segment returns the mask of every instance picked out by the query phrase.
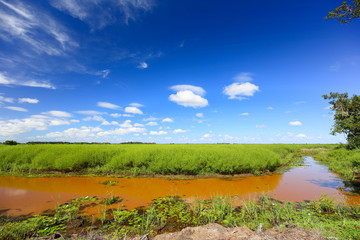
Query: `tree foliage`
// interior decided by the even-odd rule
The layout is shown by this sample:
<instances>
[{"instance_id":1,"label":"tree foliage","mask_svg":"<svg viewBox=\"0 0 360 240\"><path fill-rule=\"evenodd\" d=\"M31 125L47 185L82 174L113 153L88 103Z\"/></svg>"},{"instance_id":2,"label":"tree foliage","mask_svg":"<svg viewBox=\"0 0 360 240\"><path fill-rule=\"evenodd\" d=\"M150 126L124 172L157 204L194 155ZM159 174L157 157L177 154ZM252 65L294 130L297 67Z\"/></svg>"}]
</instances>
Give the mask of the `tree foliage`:
<instances>
[{"instance_id":1,"label":"tree foliage","mask_svg":"<svg viewBox=\"0 0 360 240\"><path fill-rule=\"evenodd\" d=\"M2 144L7 145L17 145L18 143L16 141L12 140L7 140Z\"/></svg>"},{"instance_id":2,"label":"tree foliage","mask_svg":"<svg viewBox=\"0 0 360 240\"><path fill-rule=\"evenodd\" d=\"M342 2L342 4L333 11L329 12L327 17L324 18L327 19L336 19L341 23L347 23L352 22L353 19L360 18L360 0L353 0L353 2L352 4L348 4L346 1Z\"/></svg>"},{"instance_id":3,"label":"tree foliage","mask_svg":"<svg viewBox=\"0 0 360 240\"><path fill-rule=\"evenodd\" d=\"M360 96L356 95L350 98L349 98L347 93L334 93L330 92L330 95L323 95L324 100L330 100L331 108L334 112L334 120L335 122L331 134L344 133L347 139L349 148L356 148L360 147Z\"/></svg>"}]
</instances>

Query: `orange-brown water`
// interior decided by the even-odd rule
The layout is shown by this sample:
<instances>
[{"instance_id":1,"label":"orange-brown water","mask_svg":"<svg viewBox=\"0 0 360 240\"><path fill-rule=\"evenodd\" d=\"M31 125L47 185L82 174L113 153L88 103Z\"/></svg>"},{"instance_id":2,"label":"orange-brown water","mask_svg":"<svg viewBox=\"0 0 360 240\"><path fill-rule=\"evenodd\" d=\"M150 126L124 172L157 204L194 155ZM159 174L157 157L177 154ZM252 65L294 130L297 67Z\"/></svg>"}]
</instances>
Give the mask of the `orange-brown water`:
<instances>
[{"instance_id":1,"label":"orange-brown water","mask_svg":"<svg viewBox=\"0 0 360 240\"><path fill-rule=\"evenodd\" d=\"M307 166L294 168L281 175L243 177L231 178L200 178L188 180L169 180L162 178L118 178L96 177L52 177L36 178L10 177L4 176L0 177L0 212L4 215L18 215L37 214L47 209L52 209L59 205L77 197L91 196L106 197L113 195L121 197L125 208L134 208L148 205L153 199L170 195L178 195L189 201L197 199L205 199L215 195L222 195L237 196L245 198L258 194L267 193L280 200L293 201L316 200L323 194L327 194L344 201L359 201L359 195L351 196L345 194L343 182L333 174L324 166L318 164L311 158L306 158ZM105 180L118 181L117 186L107 186L100 183Z\"/></svg>"}]
</instances>

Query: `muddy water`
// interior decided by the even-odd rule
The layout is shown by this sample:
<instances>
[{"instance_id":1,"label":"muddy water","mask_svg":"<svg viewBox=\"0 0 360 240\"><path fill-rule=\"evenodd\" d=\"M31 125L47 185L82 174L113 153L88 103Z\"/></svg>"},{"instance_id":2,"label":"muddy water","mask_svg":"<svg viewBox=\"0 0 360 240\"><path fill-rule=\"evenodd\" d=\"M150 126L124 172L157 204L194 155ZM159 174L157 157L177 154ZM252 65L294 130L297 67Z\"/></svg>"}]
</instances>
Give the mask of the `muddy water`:
<instances>
[{"instance_id":1,"label":"muddy water","mask_svg":"<svg viewBox=\"0 0 360 240\"><path fill-rule=\"evenodd\" d=\"M277 174L269 176L226 178L204 178L188 180L169 180L162 178L117 178L95 177L75 177L29 178L0 176L0 214L7 215L23 215L40 213L47 209L51 209L74 198L88 196L106 197L113 195L123 198L123 204L125 208L133 208L148 205L152 199L169 195L178 195L189 201L197 199L205 199L218 194L223 195L237 196L245 198L266 192L280 200L296 201L315 200L323 194L333 195L336 199L350 202L359 201L359 195L349 194L352 189L346 189L342 181L329 171L327 167L318 164L309 156L305 160L306 166L296 167L281 175ZM105 180L118 181L117 186L107 186L100 183Z\"/></svg>"}]
</instances>

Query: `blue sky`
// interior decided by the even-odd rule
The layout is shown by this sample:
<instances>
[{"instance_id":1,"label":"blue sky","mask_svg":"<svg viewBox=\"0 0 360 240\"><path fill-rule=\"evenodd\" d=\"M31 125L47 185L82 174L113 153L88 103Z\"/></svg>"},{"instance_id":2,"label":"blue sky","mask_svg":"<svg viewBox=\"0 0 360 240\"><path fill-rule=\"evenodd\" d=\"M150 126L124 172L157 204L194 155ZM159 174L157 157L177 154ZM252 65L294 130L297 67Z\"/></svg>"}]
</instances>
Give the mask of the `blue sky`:
<instances>
[{"instance_id":1,"label":"blue sky","mask_svg":"<svg viewBox=\"0 0 360 240\"><path fill-rule=\"evenodd\" d=\"M61 141L116 142L135 141L167 143L336 143L345 141L343 135L328 135L333 123L328 104L321 96L330 92L347 92L351 95L360 93L360 20L347 25L324 19L328 12L340 5L342 1L328 0L291 2L287 1L221 1L97 0L81 0L18 1L0 0L0 141L11 139L21 142L34 141Z\"/></svg>"}]
</instances>

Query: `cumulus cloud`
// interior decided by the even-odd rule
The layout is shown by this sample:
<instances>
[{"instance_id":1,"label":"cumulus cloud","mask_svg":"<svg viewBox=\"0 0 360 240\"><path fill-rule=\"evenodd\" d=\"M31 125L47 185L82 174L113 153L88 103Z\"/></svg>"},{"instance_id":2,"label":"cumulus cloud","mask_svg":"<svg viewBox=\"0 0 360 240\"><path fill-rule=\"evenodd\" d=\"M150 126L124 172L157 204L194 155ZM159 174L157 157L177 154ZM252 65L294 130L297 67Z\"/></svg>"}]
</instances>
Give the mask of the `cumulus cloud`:
<instances>
[{"instance_id":1,"label":"cumulus cloud","mask_svg":"<svg viewBox=\"0 0 360 240\"><path fill-rule=\"evenodd\" d=\"M201 118L205 117L204 116L203 113L198 113L197 112L196 117Z\"/></svg>"},{"instance_id":2,"label":"cumulus cloud","mask_svg":"<svg viewBox=\"0 0 360 240\"><path fill-rule=\"evenodd\" d=\"M118 128L114 130L100 132L96 135L100 136L115 135L124 135L132 133L141 133L146 131L146 129L144 128L131 127L129 128Z\"/></svg>"},{"instance_id":3,"label":"cumulus cloud","mask_svg":"<svg viewBox=\"0 0 360 240\"><path fill-rule=\"evenodd\" d=\"M294 137L299 138L305 138L308 137L304 134L298 134Z\"/></svg>"},{"instance_id":4,"label":"cumulus cloud","mask_svg":"<svg viewBox=\"0 0 360 240\"><path fill-rule=\"evenodd\" d=\"M40 101L38 99L26 98L19 98L18 101L20 103L27 103L36 104Z\"/></svg>"},{"instance_id":5,"label":"cumulus cloud","mask_svg":"<svg viewBox=\"0 0 360 240\"><path fill-rule=\"evenodd\" d=\"M165 135L168 133L165 131L150 131L150 135Z\"/></svg>"},{"instance_id":6,"label":"cumulus cloud","mask_svg":"<svg viewBox=\"0 0 360 240\"><path fill-rule=\"evenodd\" d=\"M172 123L174 122L173 119L169 118L165 118L161 121L163 122L167 122Z\"/></svg>"},{"instance_id":7,"label":"cumulus cloud","mask_svg":"<svg viewBox=\"0 0 360 240\"><path fill-rule=\"evenodd\" d=\"M126 113L138 114L142 115L143 113L139 108L135 107L126 107L125 110Z\"/></svg>"},{"instance_id":8,"label":"cumulus cloud","mask_svg":"<svg viewBox=\"0 0 360 240\"><path fill-rule=\"evenodd\" d=\"M210 136L210 134L205 134L201 137L204 138L209 138Z\"/></svg>"},{"instance_id":9,"label":"cumulus cloud","mask_svg":"<svg viewBox=\"0 0 360 240\"><path fill-rule=\"evenodd\" d=\"M72 117L72 115L70 113L62 111L58 111L52 110L54 111L50 111L43 113L45 114L49 114L55 117L61 117L65 118Z\"/></svg>"},{"instance_id":10,"label":"cumulus cloud","mask_svg":"<svg viewBox=\"0 0 360 240\"><path fill-rule=\"evenodd\" d=\"M5 106L4 108L15 111L26 112L28 112L28 110L24 108L13 106Z\"/></svg>"},{"instance_id":11,"label":"cumulus cloud","mask_svg":"<svg viewBox=\"0 0 360 240\"><path fill-rule=\"evenodd\" d=\"M259 91L259 87L253 84L248 82L242 83L237 83L237 82L225 87L223 91L224 94L230 96L227 98L232 99L236 99L241 100L245 99L245 97L253 96L255 92Z\"/></svg>"},{"instance_id":12,"label":"cumulus cloud","mask_svg":"<svg viewBox=\"0 0 360 240\"><path fill-rule=\"evenodd\" d=\"M46 130L51 126L68 125L71 123L70 122L66 120L58 119L47 116L39 115L32 115L31 117L23 119L13 119L4 121L0 121L0 136L7 136L5 137L14 136L34 130L36 130L41 131Z\"/></svg>"},{"instance_id":13,"label":"cumulus cloud","mask_svg":"<svg viewBox=\"0 0 360 240\"><path fill-rule=\"evenodd\" d=\"M173 85L175 86L171 86L170 89L177 92L184 91L190 91L197 95L204 96L206 92L205 91L203 88L191 85Z\"/></svg>"},{"instance_id":14,"label":"cumulus cloud","mask_svg":"<svg viewBox=\"0 0 360 240\"><path fill-rule=\"evenodd\" d=\"M105 102L99 102L98 101L97 106L105 108L114 109L120 109L121 107L117 105L111 103Z\"/></svg>"},{"instance_id":15,"label":"cumulus cloud","mask_svg":"<svg viewBox=\"0 0 360 240\"><path fill-rule=\"evenodd\" d=\"M156 122L149 122L145 125L150 126L156 126L159 124Z\"/></svg>"},{"instance_id":16,"label":"cumulus cloud","mask_svg":"<svg viewBox=\"0 0 360 240\"><path fill-rule=\"evenodd\" d=\"M208 105L208 100L204 98L199 95L194 94L192 91L186 90L184 91L180 91L175 94L171 94L169 97L169 100L175 102L179 105L181 105L187 107L194 107L192 108L204 107Z\"/></svg>"},{"instance_id":17,"label":"cumulus cloud","mask_svg":"<svg viewBox=\"0 0 360 240\"><path fill-rule=\"evenodd\" d=\"M144 69L148 68L148 64L146 62L143 62L139 63L140 64L136 67L140 69Z\"/></svg>"},{"instance_id":18,"label":"cumulus cloud","mask_svg":"<svg viewBox=\"0 0 360 240\"><path fill-rule=\"evenodd\" d=\"M303 124L299 121L293 121L288 123L290 124L288 125L293 126L300 126Z\"/></svg>"},{"instance_id":19,"label":"cumulus cloud","mask_svg":"<svg viewBox=\"0 0 360 240\"><path fill-rule=\"evenodd\" d=\"M129 128L133 127L131 124L131 120L125 120L127 121L123 121L125 122L121 124L120 127L125 128Z\"/></svg>"},{"instance_id":20,"label":"cumulus cloud","mask_svg":"<svg viewBox=\"0 0 360 240\"><path fill-rule=\"evenodd\" d=\"M181 133L185 133L189 131L190 130L176 129L172 132L175 134Z\"/></svg>"},{"instance_id":21,"label":"cumulus cloud","mask_svg":"<svg viewBox=\"0 0 360 240\"><path fill-rule=\"evenodd\" d=\"M143 124L135 123L134 126L137 127L144 127L144 125Z\"/></svg>"},{"instance_id":22,"label":"cumulus cloud","mask_svg":"<svg viewBox=\"0 0 360 240\"><path fill-rule=\"evenodd\" d=\"M72 140L85 140L94 139L95 136L96 138L96 133L102 131L102 129L97 127L96 128L92 127L86 127L84 126L80 128L70 128L61 132L52 132L47 134L42 138L53 138L59 140L67 140L65 141Z\"/></svg>"}]
</instances>

